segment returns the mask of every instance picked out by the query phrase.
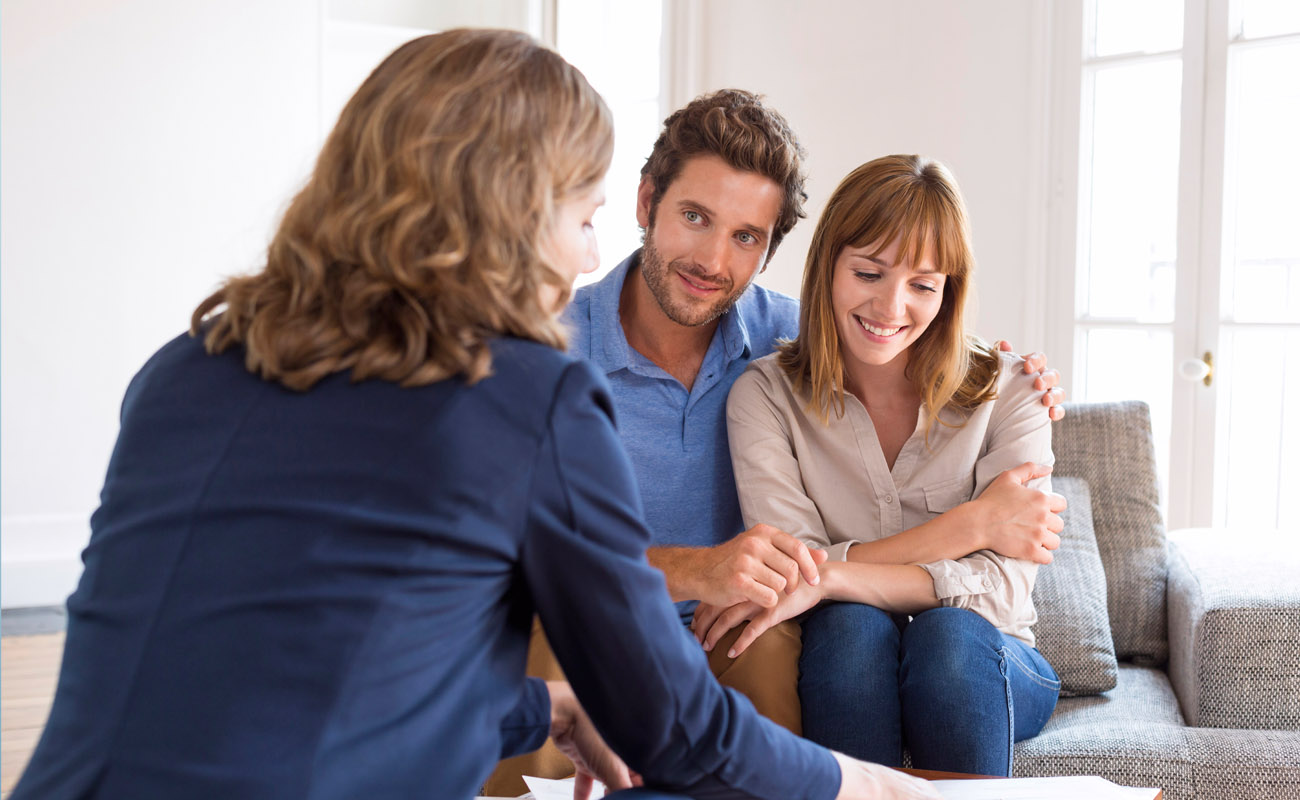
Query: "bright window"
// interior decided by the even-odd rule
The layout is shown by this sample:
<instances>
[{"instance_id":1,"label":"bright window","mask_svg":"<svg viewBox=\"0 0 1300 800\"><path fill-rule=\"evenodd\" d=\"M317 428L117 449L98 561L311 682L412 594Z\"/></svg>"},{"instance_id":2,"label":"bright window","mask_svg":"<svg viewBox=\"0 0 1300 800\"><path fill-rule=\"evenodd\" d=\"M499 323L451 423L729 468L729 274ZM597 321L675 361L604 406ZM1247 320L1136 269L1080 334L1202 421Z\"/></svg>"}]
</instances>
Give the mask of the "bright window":
<instances>
[{"instance_id":1,"label":"bright window","mask_svg":"<svg viewBox=\"0 0 1300 800\"><path fill-rule=\"evenodd\" d=\"M1083 0L1076 23L1080 41L1077 206L1073 291L1073 395L1082 400L1143 399L1151 406L1156 453L1171 525L1300 526L1300 510L1285 490L1300 484L1300 194L1300 3L1286 0Z\"/></svg>"},{"instance_id":2,"label":"bright window","mask_svg":"<svg viewBox=\"0 0 1300 800\"><path fill-rule=\"evenodd\" d=\"M616 132L614 160L606 180L606 203L594 219L602 266L597 272L579 277L579 285L598 280L640 245L640 232L636 222L636 194L642 164L650 152L661 125L661 36L663 11L661 2L646 0L630 4L619 0L557 0L556 33L558 51L580 69L604 98L613 112Z\"/></svg>"}]
</instances>

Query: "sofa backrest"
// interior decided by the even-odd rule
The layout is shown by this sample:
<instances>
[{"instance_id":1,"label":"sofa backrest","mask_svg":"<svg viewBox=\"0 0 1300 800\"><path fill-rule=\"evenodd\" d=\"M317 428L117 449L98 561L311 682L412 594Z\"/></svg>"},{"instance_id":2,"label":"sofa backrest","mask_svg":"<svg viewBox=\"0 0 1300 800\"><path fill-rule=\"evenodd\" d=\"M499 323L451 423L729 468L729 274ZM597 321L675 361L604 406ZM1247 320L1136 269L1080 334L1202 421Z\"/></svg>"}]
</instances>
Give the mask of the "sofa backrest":
<instances>
[{"instance_id":1,"label":"sofa backrest","mask_svg":"<svg viewBox=\"0 0 1300 800\"><path fill-rule=\"evenodd\" d=\"M1117 658L1145 665L1162 665L1168 658L1165 594L1167 569L1166 533L1160 511L1153 443L1148 405L1139 401L1065 404L1066 417L1053 426L1054 475L1083 478L1089 484L1097 544L1106 575L1108 609Z\"/></svg>"}]
</instances>

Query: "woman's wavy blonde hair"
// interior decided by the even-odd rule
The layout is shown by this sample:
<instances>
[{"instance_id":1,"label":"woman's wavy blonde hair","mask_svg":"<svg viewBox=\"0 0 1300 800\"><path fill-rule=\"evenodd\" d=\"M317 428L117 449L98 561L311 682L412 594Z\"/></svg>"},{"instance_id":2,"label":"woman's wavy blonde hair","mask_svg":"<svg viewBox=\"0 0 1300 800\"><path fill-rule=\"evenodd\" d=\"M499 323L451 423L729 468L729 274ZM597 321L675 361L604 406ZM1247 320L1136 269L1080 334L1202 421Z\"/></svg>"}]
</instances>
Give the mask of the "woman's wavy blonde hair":
<instances>
[{"instance_id":1,"label":"woman's wavy blonde hair","mask_svg":"<svg viewBox=\"0 0 1300 800\"><path fill-rule=\"evenodd\" d=\"M813 234L803 278L799 337L782 345L777 359L797 390L809 396L809 407L825 422L833 408L838 417L844 415L845 367L831 301L835 263L845 247L861 248L875 244L874 257L896 241L900 243L898 262L919 263L927 253L946 278L939 313L909 351L907 372L927 411L927 435L939 417L944 408L968 411L996 397L995 387L1000 363L996 350L964 330L964 308L975 265L965 204L955 179L942 163L915 155L891 155L868 162L849 173L832 194Z\"/></svg>"},{"instance_id":2,"label":"woman's wavy blonde hair","mask_svg":"<svg viewBox=\"0 0 1300 800\"><path fill-rule=\"evenodd\" d=\"M554 305L542 297L545 284L559 289L561 306L571 287L545 255L545 242L559 202L595 184L609 168L613 145L612 118L606 105L577 69L521 32L454 30L412 40L385 58L349 101L325 144L308 183L292 201L269 247L265 268L257 274L232 278L199 305L192 316L191 335L202 336L210 354L242 344L249 371L301 391L334 372L349 370L354 381L374 378L421 386L456 374L474 383L491 373L490 339L506 334L564 348L567 342Z\"/></svg>"}]
</instances>

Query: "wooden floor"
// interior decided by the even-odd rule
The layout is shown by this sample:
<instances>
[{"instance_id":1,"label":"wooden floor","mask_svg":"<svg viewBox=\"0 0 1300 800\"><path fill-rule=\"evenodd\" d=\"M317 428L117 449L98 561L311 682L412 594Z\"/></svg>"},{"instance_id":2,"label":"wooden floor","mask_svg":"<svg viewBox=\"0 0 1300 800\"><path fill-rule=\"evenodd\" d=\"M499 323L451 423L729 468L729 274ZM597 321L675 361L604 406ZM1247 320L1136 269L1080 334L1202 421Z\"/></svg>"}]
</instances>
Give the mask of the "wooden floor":
<instances>
[{"instance_id":1,"label":"wooden floor","mask_svg":"<svg viewBox=\"0 0 1300 800\"><path fill-rule=\"evenodd\" d=\"M5 637L0 638L0 800L7 798L28 760L47 718L54 692L64 640L64 633Z\"/></svg>"}]
</instances>

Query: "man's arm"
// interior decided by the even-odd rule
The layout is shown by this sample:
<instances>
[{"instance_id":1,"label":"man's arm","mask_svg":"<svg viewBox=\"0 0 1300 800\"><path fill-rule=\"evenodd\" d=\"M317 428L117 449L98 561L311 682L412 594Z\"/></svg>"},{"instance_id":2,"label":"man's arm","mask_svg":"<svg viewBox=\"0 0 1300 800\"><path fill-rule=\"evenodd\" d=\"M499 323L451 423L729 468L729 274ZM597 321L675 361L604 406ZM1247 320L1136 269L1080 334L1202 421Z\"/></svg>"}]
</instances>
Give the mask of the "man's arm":
<instances>
[{"instance_id":1,"label":"man's arm","mask_svg":"<svg viewBox=\"0 0 1300 800\"><path fill-rule=\"evenodd\" d=\"M720 545L700 548L674 547L648 548L647 555L651 565L664 572L672 601L696 600L724 607L747 601L768 609L775 606L781 592L794 593L802 578L815 585L820 581L818 566L827 559L825 551L813 549L789 534L767 525L758 525Z\"/></svg>"}]
</instances>

